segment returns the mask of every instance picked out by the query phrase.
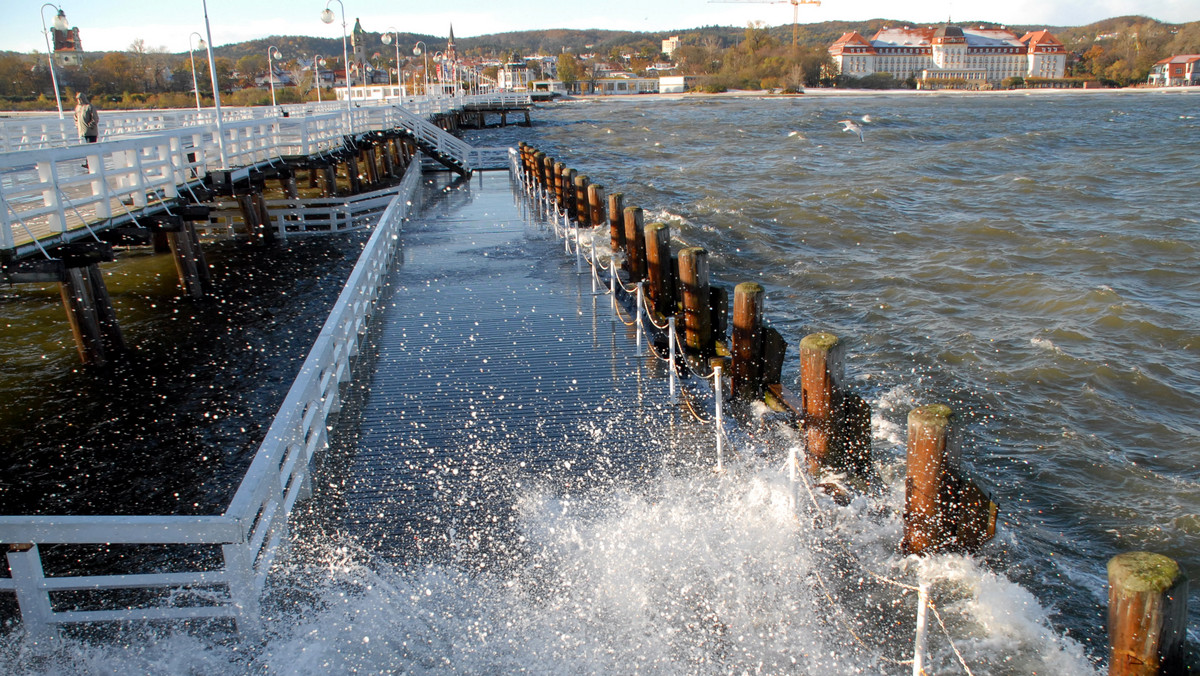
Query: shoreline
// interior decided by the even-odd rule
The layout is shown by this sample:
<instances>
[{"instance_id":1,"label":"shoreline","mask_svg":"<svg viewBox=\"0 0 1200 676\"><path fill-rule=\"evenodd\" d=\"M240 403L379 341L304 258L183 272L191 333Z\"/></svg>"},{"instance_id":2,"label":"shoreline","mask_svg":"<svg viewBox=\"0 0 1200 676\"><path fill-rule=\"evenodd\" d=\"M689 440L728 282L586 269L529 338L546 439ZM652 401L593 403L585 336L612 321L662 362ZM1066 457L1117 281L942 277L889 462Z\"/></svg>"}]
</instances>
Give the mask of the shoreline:
<instances>
[{"instance_id":1,"label":"shoreline","mask_svg":"<svg viewBox=\"0 0 1200 676\"><path fill-rule=\"evenodd\" d=\"M1137 87L1115 88L1061 88L997 90L980 91L976 90L846 89L834 88L811 88L797 94L772 93L768 90L737 90L715 93L697 92L633 94L591 94L571 95L557 99L561 101L606 100L681 100L733 98L774 98L837 97L894 96L917 97L1010 96L1124 95L1156 94L1163 95L1200 93L1200 86L1179 87Z\"/></svg>"}]
</instances>

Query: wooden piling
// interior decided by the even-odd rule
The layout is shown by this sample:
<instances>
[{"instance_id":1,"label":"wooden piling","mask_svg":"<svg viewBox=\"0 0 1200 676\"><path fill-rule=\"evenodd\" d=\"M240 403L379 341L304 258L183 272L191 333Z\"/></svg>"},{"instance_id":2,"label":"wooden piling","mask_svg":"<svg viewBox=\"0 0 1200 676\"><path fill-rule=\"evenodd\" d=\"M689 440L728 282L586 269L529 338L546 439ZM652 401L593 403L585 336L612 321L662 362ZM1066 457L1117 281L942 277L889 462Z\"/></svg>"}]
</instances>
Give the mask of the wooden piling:
<instances>
[{"instance_id":1,"label":"wooden piling","mask_svg":"<svg viewBox=\"0 0 1200 676\"><path fill-rule=\"evenodd\" d=\"M346 159L346 170L348 178L350 194L359 194L362 190L362 183L357 155L351 152Z\"/></svg>"},{"instance_id":2,"label":"wooden piling","mask_svg":"<svg viewBox=\"0 0 1200 676\"><path fill-rule=\"evenodd\" d=\"M260 229L257 236L265 243L273 243L276 238L276 228L272 218L264 196L260 191L252 195L254 203L259 215L259 221Z\"/></svg>"},{"instance_id":3,"label":"wooden piling","mask_svg":"<svg viewBox=\"0 0 1200 676\"><path fill-rule=\"evenodd\" d=\"M647 288L652 303L651 308L653 312L665 317L674 314L675 301L673 292L675 287L670 248L670 229L665 223L650 223L643 230L646 249L646 262L648 283Z\"/></svg>"},{"instance_id":4,"label":"wooden piling","mask_svg":"<svg viewBox=\"0 0 1200 676\"><path fill-rule=\"evenodd\" d=\"M235 195L238 202L243 218L246 235L250 237L256 237L260 227L259 219L260 217L257 207L251 195L247 194Z\"/></svg>"},{"instance_id":5,"label":"wooden piling","mask_svg":"<svg viewBox=\"0 0 1200 676\"><path fill-rule=\"evenodd\" d=\"M173 230L166 233L181 286L185 295L194 298L201 298L204 294L204 286L202 282L196 258L193 252L194 241L187 231Z\"/></svg>"},{"instance_id":6,"label":"wooden piling","mask_svg":"<svg viewBox=\"0 0 1200 676\"><path fill-rule=\"evenodd\" d=\"M85 365L105 366L108 362L98 318L92 297L90 285L82 267L69 267L64 270L60 286L60 293L81 361Z\"/></svg>"},{"instance_id":7,"label":"wooden piling","mask_svg":"<svg viewBox=\"0 0 1200 676\"><path fill-rule=\"evenodd\" d=\"M363 150L363 156L365 161L366 169L365 175L368 186L373 187L379 184L379 176L377 164L377 153L373 144Z\"/></svg>"},{"instance_id":8,"label":"wooden piling","mask_svg":"<svg viewBox=\"0 0 1200 676\"><path fill-rule=\"evenodd\" d=\"M1109 676L1153 676L1183 674L1188 673L1184 661L1187 616L1188 578L1175 560L1159 554L1147 552L1129 552L1112 557L1107 566L1109 586L1108 629L1110 648Z\"/></svg>"},{"instance_id":9,"label":"wooden piling","mask_svg":"<svg viewBox=\"0 0 1200 676\"><path fill-rule=\"evenodd\" d=\"M575 175L573 182L575 192L574 197L576 219L581 227L591 227L591 210L588 198L588 190L590 183L589 178L585 175Z\"/></svg>"},{"instance_id":10,"label":"wooden piling","mask_svg":"<svg viewBox=\"0 0 1200 676\"><path fill-rule=\"evenodd\" d=\"M680 281L682 289L685 330L685 344L690 351L708 357L712 351L712 337L711 314L709 303L709 277L707 251L699 247L691 247L681 250L678 255Z\"/></svg>"},{"instance_id":11,"label":"wooden piling","mask_svg":"<svg viewBox=\"0 0 1200 676\"><path fill-rule=\"evenodd\" d=\"M627 265L630 278L633 282L646 280L646 247L644 229L644 214L641 207L631 206L625 208L624 213Z\"/></svg>"},{"instance_id":12,"label":"wooden piling","mask_svg":"<svg viewBox=\"0 0 1200 676\"><path fill-rule=\"evenodd\" d=\"M565 174L567 168L564 162L555 161L553 167L553 183L555 199L560 208L565 208Z\"/></svg>"},{"instance_id":13,"label":"wooden piling","mask_svg":"<svg viewBox=\"0 0 1200 676\"><path fill-rule=\"evenodd\" d=\"M384 174L390 179L398 178L396 173L392 155L390 151L390 139L385 141L380 154L383 164L383 168Z\"/></svg>"},{"instance_id":14,"label":"wooden piling","mask_svg":"<svg viewBox=\"0 0 1200 676\"><path fill-rule=\"evenodd\" d=\"M542 156L542 165L540 168L540 174L543 187L548 193L553 192L554 184L554 170L556 162L553 158L548 156L544 153L540 153Z\"/></svg>"},{"instance_id":15,"label":"wooden piling","mask_svg":"<svg viewBox=\"0 0 1200 676\"><path fill-rule=\"evenodd\" d=\"M623 194L618 192L608 195L608 217L610 228L610 245L614 257L625 251L625 240Z\"/></svg>"},{"instance_id":16,"label":"wooden piling","mask_svg":"<svg viewBox=\"0 0 1200 676\"><path fill-rule=\"evenodd\" d=\"M759 283L745 282L735 286L732 341L731 389L733 396L748 401L756 399L761 395L761 337L762 307L765 291Z\"/></svg>"},{"instance_id":17,"label":"wooden piling","mask_svg":"<svg viewBox=\"0 0 1200 676\"><path fill-rule=\"evenodd\" d=\"M564 170L563 177L564 192L563 196L564 206L571 220L578 221L578 206L576 199L575 181L579 174L577 170L568 168Z\"/></svg>"},{"instance_id":18,"label":"wooden piling","mask_svg":"<svg viewBox=\"0 0 1200 676\"><path fill-rule=\"evenodd\" d=\"M588 197L587 202L589 206L589 217L590 223L595 229L605 223L605 199L604 186L597 184L590 184L588 187Z\"/></svg>"},{"instance_id":19,"label":"wooden piling","mask_svg":"<svg viewBox=\"0 0 1200 676\"><path fill-rule=\"evenodd\" d=\"M287 165L283 165L278 171L278 179L281 191L291 199L298 199L299 196L297 183L295 169Z\"/></svg>"},{"instance_id":20,"label":"wooden piling","mask_svg":"<svg viewBox=\"0 0 1200 676\"><path fill-rule=\"evenodd\" d=\"M832 465L832 441L834 425L835 393L843 378L843 363L844 345L831 333L817 333L806 336L800 344L802 398L806 420L806 430L809 470L812 475L819 475L823 467Z\"/></svg>"},{"instance_id":21,"label":"wooden piling","mask_svg":"<svg viewBox=\"0 0 1200 676\"><path fill-rule=\"evenodd\" d=\"M322 186L322 197L334 197L338 195L338 190L336 176L336 165L332 163L328 163L321 166Z\"/></svg>"},{"instance_id":22,"label":"wooden piling","mask_svg":"<svg viewBox=\"0 0 1200 676\"><path fill-rule=\"evenodd\" d=\"M944 512L945 502L943 496L949 492L950 475L947 442L953 410L944 404L934 404L916 408L909 412L907 435L907 467L904 521L905 527L903 550L908 554L932 553L947 546L949 538L948 518Z\"/></svg>"}]
</instances>

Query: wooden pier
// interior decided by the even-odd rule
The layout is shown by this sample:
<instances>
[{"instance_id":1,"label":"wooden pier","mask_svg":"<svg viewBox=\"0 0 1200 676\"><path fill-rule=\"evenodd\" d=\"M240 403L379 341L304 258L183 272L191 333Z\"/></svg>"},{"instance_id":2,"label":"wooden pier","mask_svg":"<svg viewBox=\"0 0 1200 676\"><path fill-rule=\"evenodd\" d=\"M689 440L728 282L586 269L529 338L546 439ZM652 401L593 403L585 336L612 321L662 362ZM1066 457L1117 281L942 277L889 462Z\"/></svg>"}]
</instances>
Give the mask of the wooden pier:
<instances>
[{"instance_id":1,"label":"wooden pier","mask_svg":"<svg viewBox=\"0 0 1200 676\"><path fill-rule=\"evenodd\" d=\"M695 246L672 252L666 224L645 222L644 210L524 143L513 155L513 180L501 173L446 172L419 189L421 163L410 161L376 232L233 500L222 514L203 517L0 518L0 541L8 545L9 578L0 577L0 589L15 592L31 632L50 635L61 623L230 617L241 631L256 637L262 631L261 596L272 562L287 539L289 514L298 502L316 496L337 505L332 519L388 556L412 556L414 541L436 549L437 532L482 533L501 516L481 508L525 477L572 481L554 468L574 465L573 476L589 476L588 467L651 475L663 440L690 439L686 452L702 456L722 472L727 428L750 418L751 405L765 403L796 429L804 444L784 457L794 485L807 488L817 520L822 515L819 490L841 504L878 492L870 456L869 405L846 386L843 339L823 331L802 337L792 355L801 362L796 391L781 381L788 342L768 324L767 292L760 283L741 283L731 293L710 278L709 251ZM910 412L902 538L896 552L927 557L944 551L973 553L995 534L998 506L961 468L953 408L933 403ZM1188 577L1166 557L1138 554L1110 562L1111 673L1168 674L1181 668ZM64 543L165 544L220 547L221 565L197 571L47 578L38 546ZM223 588L200 605L77 610L56 608L55 593L112 588L187 588L199 584ZM860 573L918 594L912 672L922 670L930 583L892 581L864 568ZM310 468L317 459L342 463L338 485L313 486ZM690 372L703 396L676 399L676 375ZM338 437L355 440L330 457L330 431L336 423ZM576 263L573 273L556 257L563 247ZM343 397L355 374L357 396L345 407ZM186 250L194 235L182 230L174 246ZM253 221L259 198L248 198L244 210ZM114 343L120 335L96 333L96 343ZM97 294L84 273L77 285ZM600 420L621 422L598 431ZM502 479L481 480L484 471Z\"/></svg>"}]
</instances>

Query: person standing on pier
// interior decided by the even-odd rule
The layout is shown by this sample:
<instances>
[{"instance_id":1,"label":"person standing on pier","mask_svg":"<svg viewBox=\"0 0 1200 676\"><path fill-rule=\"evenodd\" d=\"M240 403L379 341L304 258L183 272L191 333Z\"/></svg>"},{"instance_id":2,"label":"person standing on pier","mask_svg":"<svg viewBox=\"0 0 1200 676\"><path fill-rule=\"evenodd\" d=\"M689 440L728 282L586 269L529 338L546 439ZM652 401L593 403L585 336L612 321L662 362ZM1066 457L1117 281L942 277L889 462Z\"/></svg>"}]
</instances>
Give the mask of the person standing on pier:
<instances>
[{"instance_id":1,"label":"person standing on pier","mask_svg":"<svg viewBox=\"0 0 1200 676\"><path fill-rule=\"evenodd\" d=\"M98 138L98 114L96 109L90 102L87 94L81 92L76 94L77 103L74 114L74 118L80 138L84 143L95 143Z\"/></svg>"}]
</instances>

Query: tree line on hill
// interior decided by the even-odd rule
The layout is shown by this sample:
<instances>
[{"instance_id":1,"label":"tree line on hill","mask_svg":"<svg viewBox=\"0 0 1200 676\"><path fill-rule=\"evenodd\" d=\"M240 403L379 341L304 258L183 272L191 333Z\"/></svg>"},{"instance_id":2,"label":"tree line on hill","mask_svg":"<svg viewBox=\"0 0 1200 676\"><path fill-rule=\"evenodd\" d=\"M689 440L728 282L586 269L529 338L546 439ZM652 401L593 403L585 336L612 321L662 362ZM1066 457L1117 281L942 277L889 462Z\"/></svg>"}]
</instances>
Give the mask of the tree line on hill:
<instances>
[{"instance_id":1,"label":"tree line on hill","mask_svg":"<svg viewBox=\"0 0 1200 676\"><path fill-rule=\"evenodd\" d=\"M617 63L643 76L653 66L669 62L678 74L695 76L707 90L777 88L794 90L814 86L905 87L881 73L861 81L838 75L826 49L848 30L869 37L882 27L918 24L878 19L863 22L834 21L798 26L799 45L792 47L792 24L770 27L755 23L745 27L709 26L669 32L650 32L561 29L502 33L455 40L461 57L512 62L534 54L555 55L563 80L584 81L596 78L600 69ZM1097 79L1121 86L1144 82L1156 61L1174 54L1200 54L1200 22L1169 24L1145 17L1129 15L1078 27L1007 26L1016 34L1046 28L1055 33L1068 49L1068 77ZM173 54L138 39L125 51L86 53L80 66L56 67L65 96L74 91L90 91L102 107L135 106L185 107L192 104L192 54ZM274 36L215 48L219 86L232 105L267 104L271 98L256 82L266 75L268 48L277 47L284 56L274 62L278 73L288 73L295 86L277 89L277 99L285 103L315 98L315 78L307 67L317 56L324 57L326 70L341 69L342 40L301 36ZM53 108L53 89L45 55L0 52L0 106L7 108ZM368 55L376 69L394 72L398 55L400 71L409 75L424 68L428 59L447 49L447 38L409 33L397 33L391 46L382 42L383 33L367 33ZM206 52L196 52L193 59L201 96L212 98ZM662 39L676 35L682 43L669 60L661 51ZM959 22L965 26L997 26L987 22ZM421 55L412 53L419 41L423 47Z\"/></svg>"}]
</instances>

